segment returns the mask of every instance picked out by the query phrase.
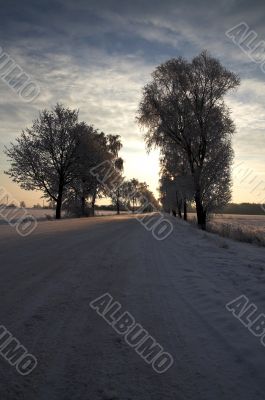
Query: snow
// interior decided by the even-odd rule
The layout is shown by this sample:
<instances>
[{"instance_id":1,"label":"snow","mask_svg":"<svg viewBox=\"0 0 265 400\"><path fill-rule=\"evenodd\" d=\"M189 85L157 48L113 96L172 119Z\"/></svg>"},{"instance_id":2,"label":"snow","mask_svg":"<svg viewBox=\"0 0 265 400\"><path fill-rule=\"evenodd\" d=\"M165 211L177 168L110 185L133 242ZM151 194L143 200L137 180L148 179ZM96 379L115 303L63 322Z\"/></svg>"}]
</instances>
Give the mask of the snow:
<instances>
[{"instance_id":1,"label":"snow","mask_svg":"<svg viewBox=\"0 0 265 400\"><path fill-rule=\"evenodd\" d=\"M12 218L12 222L18 221L21 217L28 215L33 217L38 221L48 220L52 218L55 218L55 210L51 209L24 208L2 208L0 214L0 225L2 224L6 224L8 223L8 219ZM100 216L111 215L115 215L117 211L103 210L95 210L95 215ZM64 217L65 213L66 212L62 211L62 217ZM126 213L126 212L121 211L121 214ZM11 216L8 218L9 214Z\"/></svg>"},{"instance_id":2,"label":"snow","mask_svg":"<svg viewBox=\"0 0 265 400\"><path fill-rule=\"evenodd\" d=\"M218 214L214 215L213 220L216 222L224 223L228 223L240 225L244 225L259 228L264 230L265 224L265 214L263 215L249 215L229 214Z\"/></svg>"},{"instance_id":3,"label":"snow","mask_svg":"<svg viewBox=\"0 0 265 400\"><path fill-rule=\"evenodd\" d=\"M214 214L210 216L210 221L221 224L228 224L237 227L239 226L243 228L245 227L254 230L262 232L264 232L265 226L265 214L263 215L250 215L230 214ZM192 220L196 219L196 214L194 213L190 213L189 212L188 217Z\"/></svg>"},{"instance_id":4,"label":"snow","mask_svg":"<svg viewBox=\"0 0 265 400\"><path fill-rule=\"evenodd\" d=\"M0 358L0 398L6 400L101 400L105 399L132 400L176 400L181 399L208 400L263 400L265 387L264 373L265 367L265 347L225 307L228 302L243 294L256 304L260 313L265 312L265 264L264 260L265 250L251 245L239 243L197 230L195 227L173 218L169 217L174 226L173 232L165 241L158 241L131 215L40 222L32 235L22 238L8 225L0 225L1 280L0 285L1 317L0 321L38 360L38 366L31 375L22 378L5 360ZM92 300L108 292L174 357L174 365L164 374L159 375L136 354L103 319L88 306Z\"/></svg>"}]
</instances>

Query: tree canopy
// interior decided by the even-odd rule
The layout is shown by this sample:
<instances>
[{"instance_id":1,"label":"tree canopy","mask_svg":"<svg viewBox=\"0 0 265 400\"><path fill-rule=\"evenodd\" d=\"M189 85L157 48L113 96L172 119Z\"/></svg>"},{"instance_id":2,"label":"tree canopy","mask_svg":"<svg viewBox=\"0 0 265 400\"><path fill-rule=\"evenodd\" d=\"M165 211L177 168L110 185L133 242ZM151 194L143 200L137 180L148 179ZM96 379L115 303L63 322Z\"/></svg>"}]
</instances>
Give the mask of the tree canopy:
<instances>
[{"instance_id":1,"label":"tree canopy","mask_svg":"<svg viewBox=\"0 0 265 400\"><path fill-rule=\"evenodd\" d=\"M169 146L178 148L175 152L176 158L175 163L179 164L179 155L182 154L188 168L187 172L192 176L194 197L197 212L198 224L205 230L207 213L226 203L230 197L230 167L233 155L231 143L231 137L234 132L234 124L230 117L230 113L224 101L224 96L239 85L239 78L233 73L229 71L217 60L204 51L190 62L182 58L172 59L158 66L152 74L152 81L144 87L138 113L138 123L147 129L145 136L148 149L158 145L162 154L167 155Z\"/></svg>"}]
</instances>

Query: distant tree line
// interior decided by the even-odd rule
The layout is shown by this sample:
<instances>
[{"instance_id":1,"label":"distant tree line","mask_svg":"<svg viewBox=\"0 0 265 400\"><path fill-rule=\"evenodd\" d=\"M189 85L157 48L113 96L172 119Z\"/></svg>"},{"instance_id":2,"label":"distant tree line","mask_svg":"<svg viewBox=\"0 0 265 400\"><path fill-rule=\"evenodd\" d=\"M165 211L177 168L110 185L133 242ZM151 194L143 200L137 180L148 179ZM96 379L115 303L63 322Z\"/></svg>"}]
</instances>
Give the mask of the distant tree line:
<instances>
[{"instance_id":1,"label":"distant tree line","mask_svg":"<svg viewBox=\"0 0 265 400\"><path fill-rule=\"evenodd\" d=\"M159 148L161 153L161 172L160 188L161 200L164 210L181 216L183 211L185 219L187 214L187 202L191 201L195 202L198 224L202 229L206 229L207 215L223 207L231 200L231 177L230 168L233 157L231 139L235 129L229 110L224 101L224 96L239 85L239 78L221 65L219 61L204 51L190 62L182 58L172 59L158 66L153 73L151 82L144 87L138 114L139 125L147 129L145 136L146 143L149 150L154 146Z\"/></svg>"},{"instance_id":2,"label":"distant tree line","mask_svg":"<svg viewBox=\"0 0 265 400\"><path fill-rule=\"evenodd\" d=\"M25 190L39 190L43 192L43 196L56 208L56 218L60 220L62 207L72 215L87 216L94 215L96 199L109 195L119 214L121 206L134 211L141 198L140 194L149 197L156 208L157 202L145 183L141 183L135 179L127 181L122 177L123 167L123 161L119 154L122 144L118 135L108 135L83 122L78 122L78 111L67 108L58 103L53 109L40 112L39 117L33 121L32 127L22 131L21 135L4 151L12 164L6 173ZM109 179L122 183L113 191L106 193L106 186L101 184L105 177L103 175L96 178L90 170L105 162L112 164L114 173Z\"/></svg>"},{"instance_id":3,"label":"distant tree line","mask_svg":"<svg viewBox=\"0 0 265 400\"><path fill-rule=\"evenodd\" d=\"M158 210L160 206L158 202L152 192L148 189L148 185L144 182L140 182L134 178L130 180L124 180L117 186L116 190L113 190L110 194L113 206L115 206L118 214L121 209L125 211L138 212L150 212Z\"/></svg>"},{"instance_id":4,"label":"distant tree line","mask_svg":"<svg viewBox=\"0 0 265 400\"><path fill-rule=\"evenodd\" d=\"M260 204L252 203L239 203L241 204L234 203L230 203L221 210L220 211L221 213L226 214L233 214L254 215L265 215L264 205Z\"/></svg>"}]
</instances>

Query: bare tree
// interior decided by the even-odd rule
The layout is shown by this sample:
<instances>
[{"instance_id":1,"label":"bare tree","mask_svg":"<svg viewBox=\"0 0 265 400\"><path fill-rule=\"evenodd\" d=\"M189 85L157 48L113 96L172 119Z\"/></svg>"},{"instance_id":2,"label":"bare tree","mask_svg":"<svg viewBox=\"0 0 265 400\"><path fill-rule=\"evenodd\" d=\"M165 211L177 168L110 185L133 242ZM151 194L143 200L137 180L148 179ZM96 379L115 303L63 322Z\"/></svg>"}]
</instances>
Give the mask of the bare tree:
<instances>
[{"instance_id":1,"label":"bare tree","mask_svg":"<svg viewBox=\"0 0 265 400\"><path fill-rule=\"evenodd\" d=\"M159 186L160 194L160 199L163 208L165 212L172 213L176 218L177 212L180 217L181 217L181 209L182 205L179 201L176 191L177 191L177 188L175 182L171 179L169 175L165 174L164 173L160 179L160 188Z\"/></svg>"},{"instance_id":2,"label":"bare tree","mask_svg":"<svg viewBox=\"0 0 265 400\"><path fill-rule=\"evenodd\" d=\"M118 188L119 190L120 205L126 210L129 210L133 212L137 211L137 213L152 212L159 209L160 206L153 193L149 190L148 185L144 182L140 182L134 178L128 181L124 180L123 179L120 183ZM114 197L115 202L117 197Z\"/></svg>"},{"instance_id":3,"label":"bare tree","mask_svg":"<svg viewBox=\"0 0 265 400\"><path fill-rule=\"evenodd\" d=\"M88 216L90 212L94 213L93 207L88 208L86 200L91 199L91 204L97 193L98 183L96 179L91 175L90 170L93 167L101 163L104 158L103 153L102 139L104 134L103 133L99 134L97 130L83 122L78 124L79 140L76 153L76 159L75 176L71 183L67 186L66 201L66 208L69 213L80 216Z\"/></svg>"},{"instance_id":4,"label":"bare tree","mask_svg":"<svg viewBox=\"0 0 265 400\"><path fill-rule=\"evenodd\" d=\"M134 213L137 207L140 205L142 196L145 191L148 191L148 185L144 182L139 182L139 180L135 178L133 178L129 181L125 183L125 193L127 190L128 199L128 203L127 205L132 211Z\"/></svg>"},{"instance_id":5,"label":"bare tree","mask_svg":"<svg viewBox=\"0 0 265 400\"><path fill-rule=\"evenodd\" d=\"M72 213L83 216L94 215L96 197L107 196L111 194L109 189L111 188L113 183L121 173L123 165L123 160L118 157L118 152L122 146L119 135L106 135L102 132L99 132L91 126L81 122L79 125L80 136L79 143L77 150L76 171L76 176L68 188L67 195L67 209ZM90 173L92 169L107 163L109 171L107 175L105 168L97 168L97 176Z\"/></svg>"},{"instance_id":6,"label":"bare tree","mask_svg":"<svg viewBox=\"0 0 265 400\"><path fill-rule=\"evenodd\" d=\"M10 147L5 151L11 162L11 167L6 173L25 190L40 190L44 192L44 196L56 202L56 218L60 220L63 197L67 185L71 183L75 177L76 159L76 152L79 139L77 126L78 118L78 111L65 108L58 103L51 111L45 110L40 113L39 118L34 121L32 127L25 130L16 140L15 144L11 143Z\"/></svg>"},{"instance_id":7,"label":"bare tree","mask_svg":"<svg viewBox=\"0 0 265 400\"><path fill-rule=\"evenodd\" d=\"M113 204L115 204L116 208L117 215L121 214L120 213L121 202L122 190L121 186L123 181L123 179L122 175L124 162L122 158L121 159L120 157L115 160L114 165L114 172L115 178L114 176L115 183L114 187L110 194ZM112 176L113 178L113 173Z\"/></svg>"},{"instance_id":8,"label":"bare tree","mask_svg":"<svg viewBox=\"0 0 265 400\"><path fill-rule=\"evenodd\" d=\"M26 204L25 201L20 201L20 208L26 208Z\"/></svg>"},{"instance_id":9,"label":"bare tree","mask_svg":"<svg viewBox=\"0 0 265 400\"><path fill-rule=\"evenodd\" d=\"M164 196L168 193L169 197L173 197L171 200L171 205L175 204L175 208L172 210L174 216L177 208L179 218L182 218L182 210L183 212L184 220L187 220L187 202L192 200L194 196L194 186L192 177L189 170L189 165L187 161L186 155L182 148L175 146L175 144L170 138L164 145L162 149L163 153L160 159L160 172L163 184L168 186L172 189L165 193ZM164 190L161 185L161 190Z\"/></svg>"},{"instance_id":10,"label":"bare tree","mask_svg":"<svg viewBox=\"0 0 265 400\"><path fill-rule=\"evenodd\" d=\"M152 82L146 85L143 91L143 97L139 107L138 120L140 124L148 129L145 138L148 147L158 146L163 149L169 138L180 148L184 151L194 183L194 200L196 205L198 224L202 229L206 229L206 219L209 208L205 203L206 195L205 190L209 196L206 173L208 164L215 165L216 154L212 149L225 147L229 154L223 161L222 169L229 175L229 163L231 163L231 136L234 131L234 126L224 102L225 94L239 85L239 78L233 73L224 68L219 61L209 56L207 52L202 52L199 56L193 59L191 63L181 58L170 60L156 68L152 75ZM217 174L214 185L223 185ZM221 197L221 189L218 193Z\"/></svg>"}]
</instances>

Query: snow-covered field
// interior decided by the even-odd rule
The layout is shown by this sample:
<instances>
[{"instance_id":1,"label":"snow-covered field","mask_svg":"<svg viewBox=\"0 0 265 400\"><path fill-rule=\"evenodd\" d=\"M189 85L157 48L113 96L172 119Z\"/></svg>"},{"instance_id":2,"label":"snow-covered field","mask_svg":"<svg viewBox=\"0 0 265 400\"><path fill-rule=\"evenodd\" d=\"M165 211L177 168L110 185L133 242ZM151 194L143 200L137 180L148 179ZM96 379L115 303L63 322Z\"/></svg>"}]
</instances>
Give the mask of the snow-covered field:
<instances>
[{"instance_id":1,"label":"snow-covered field","mask_svg":"<svg viewBox=\"0 0 265 400\"><path fill-rule=\"evenodd\" d=\"M255 216L251 215L215 215L212 219L208 225L208 229L213 232L218 233L223 236L244 242L252 243L260 245L265 247L265 215L259 215Z\"/></svg>"},{"instance_id":2,"label":"snow-covered field","mask_svg":"<svg viewBox=\"0 0 265 400\"><path fill-rule=\"evenodd\" d=\"M226 214L215 214L213 217L214 222L221 223L227 223L231 224L242 225L250 227L254 227L257 229L265 230L265 212L264 215L248 215Z\"/></svg>"},{"instance_id":3,"label":"snow-covered field","mask_svg":"<svg viewBox=\"0 0 265 400\"><path fill-rule=\"evenodd\" d=\"M211 221L213 221L216 223L221 223L232 224L238 226L238 225L250 227L254 227L257 229L261 229L265 230L265 212L264 215L250 215L228 214L213 214L211 217ZM194 219L196 218L196 214L194 213L189 213L189 215L190 219Z\"/></svg>"},{"instance_id":4,"label":"snow-covered field","mask_svg":"<svg viewBox=\"0 0 265 400\"><path fill-rule=\"evenodd\" d=\"M252 243L260 245L265 246L265 212L264 215L249 215L227 214L217 214L211 215L210 220L208 223L208 230L209 230L215 233L218 233L222 236L230 238L244 242ZM190 213L188 216L191 221L196 222L196 216L194 213Z\"/></svg>"},{"instance_id":5,"label":"snow-covered field","mask_svg":"<svg viewBox=\"0 0 265 400\"><path fill-rule=\"evenodd\" d=\"M265 230L265 212L264 215L247 215L225 214L216 214L212 216L212 221L219 223L227 223L237 225L244 225L250 227L256 227L254 228ZM51 209L41 209L27 208L26 212L34 217L39 220L44 220L50 217L55 217L55 211ZM96 215L115 215L117 211L101 210L96 210ZM19 217L23 215L24 211L22 210L16 209L16 215ZM194 213L189 213L190 218L194 218L196 217ZM0 224L4 222L3 218L0 213ZM6 211L9 210L11 212L12 209L6 209ZM120 213L126 213L125 211Z\"/></svg>"},{"instance_id":6,"label":"snow-covered field","mask_svg":"<svg viewBox=\"0 0 265 400\"><path fill-rule=\"evenodd\" d=\"M3 224L7 224L7 221L11 219L14 221L18 220L23 216L27 214L34 217L35 218L39 221L49 220L55 217L55 210L49 209L37 209L33 208L21 209L5 208L7 209L1 210L0 217L0 225ZM115 211L97 210L96 210L95 214L99 216L106 215L115 215L116 213ZM62 216L64 216L64 212L62 212ZM123 213L125 212L120 212Z\"/></svg>"},{"instance_id":7,"label":"snow-covered field","mask_svg":"<svg viewBox=\"0 0 265 400\"><path fill-rule=\"evenodd\" d=\"M75 219L41 222L33 234L25 238L21 237L8 225L0 225L0 268L1 272L0 289L0 322L38 359L38 367L27 377L20 376L13 367L0 357L0 398L6 400L179 400L264 400L265 348L255 336L225 308L227 303L243 294L258 307L258 313L265 313L265 250L252 245L239 243L200 231L193 226L169 217L174 227L173 233L165 241L158 241L132 215L101 218ZM168 371L158 375L88 304L106 291L110 294L173 356L174 364Z\"/></svg>"},{"instance_id":8,"label":"snow-covered field","mask_svg":"<svg viewBox=\"0 0 265 400\"><path fill-rule=\"evenodd\" d=\"M28 215L32 216L35 218L39 221L43 220L47 220L49 218L53 218L55 215L55 211L51 209L42 209L28 208L24 209L16 208L4 208L6 209L1 209L0 218L0 225L3 224L7 224L9 220L16 221L23 216Z\"/></svg>"}]
</instances>

